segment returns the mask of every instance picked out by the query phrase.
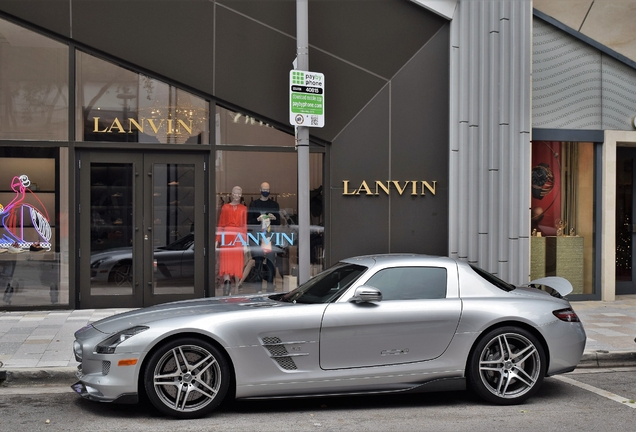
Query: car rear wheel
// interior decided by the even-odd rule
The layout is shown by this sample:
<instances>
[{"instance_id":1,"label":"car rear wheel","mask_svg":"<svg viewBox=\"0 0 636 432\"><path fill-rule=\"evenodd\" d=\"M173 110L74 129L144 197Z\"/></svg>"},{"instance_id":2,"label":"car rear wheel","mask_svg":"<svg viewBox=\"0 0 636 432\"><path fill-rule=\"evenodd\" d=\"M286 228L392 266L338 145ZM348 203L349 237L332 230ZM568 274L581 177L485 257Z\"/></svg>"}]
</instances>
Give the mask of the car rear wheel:
<instances>
[{"instance_id":1,"label":"car rear wheel","mask_svg":"<svg viewBox=\"0 0 636 432\"><path fill-rule=\"evenodd\" d=\"M546 358L543 347L536 337L526 330L516 327L502 327L489 332L480 339L472 353L469 362L469 381L473 390L484 399L493 403L508 405L521 403L536 393L542 383L546 369Z\"/></svg>"},{"instance_id":2,"label":"car rear wheel","mask_svg":"<svg viewBox=\"0 0 636 432\"><path fill-rule=\"evenodd\" d=\"M168 415L179 418L198 418L204 416L214 410L224 399L229 389L230 373L228 362L223 354L211 344L203 340L192 338L184 338L175 340L164 345L153 353L145 369L144 377L146 394L153 405L160 411Z\"/></svg>"}]
</instances>

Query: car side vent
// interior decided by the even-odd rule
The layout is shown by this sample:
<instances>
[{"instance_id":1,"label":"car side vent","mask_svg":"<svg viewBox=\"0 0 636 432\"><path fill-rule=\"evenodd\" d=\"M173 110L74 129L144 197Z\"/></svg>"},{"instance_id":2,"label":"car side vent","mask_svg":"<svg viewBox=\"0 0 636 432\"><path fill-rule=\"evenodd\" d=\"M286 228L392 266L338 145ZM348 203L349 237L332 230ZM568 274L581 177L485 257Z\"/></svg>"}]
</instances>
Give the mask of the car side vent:
<instances>
[{"instance_id":1,"label":"car side vent","mask_svg":"<svg viewBox=\"0 0 636 432\"><path fill-rule=\"evenodd\" d=\"M284 358L275 358L274 360L278 363L280 367L286 370L297 370L297 367L293 359L289 358L290 357L286 357Z\"/></svg>"},{"instance_id":2,"label":"car side vent","mask_svg":"<svg viewBox=\"0 0 636 432\"><path fill-rule=\"evenodd\" d=\"M110 371L111 363L110 361L102 361L102 375L108 375L109 371Z\"/></svg>"},{"instance_id":3,"label":"car side vent","mask_svg":"<svg viewBox=\"0 0 636 432\"><path fill-rule=\"evenodd\" d=\"M285 346L282 342L280 338L276 337L266 337L262 339L263 345L268 351L270 353L270 357L283 369L288 370L296 370L297 367L294 361L291 357Z\"/></svg>"}]
</instances>

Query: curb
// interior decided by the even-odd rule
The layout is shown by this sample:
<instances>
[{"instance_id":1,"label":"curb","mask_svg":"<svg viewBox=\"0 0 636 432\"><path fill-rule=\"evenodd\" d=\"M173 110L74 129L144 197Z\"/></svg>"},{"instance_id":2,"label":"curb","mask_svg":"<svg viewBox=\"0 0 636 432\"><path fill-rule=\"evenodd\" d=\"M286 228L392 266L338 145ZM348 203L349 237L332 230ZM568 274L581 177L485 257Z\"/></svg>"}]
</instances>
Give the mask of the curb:
<instances>
[{"instance_id":1,"label":"curb","mask_svg":"<svg viewBox=\"0 0 636 432\"><path fill-rule=\"evenodd\" d=\"M636 366L636 352L632 351L613 351L611 352L603 350L596 350L598 351L586 352L584 353L580 362L577 366L577 368L602 368L625 367L631 367Z\"/></svg>"},{"instance_id":2,"label":"curb","mask_svg":"<svg viewBox=\"0 0 636 432\"><path fill-rule=\"evenodd\" d=\"M0 381L0 388L12 386L56 386L66 385L70 386L77 381L76 373L77 367L56 367L47 369L37 368L19 368L6 370L6 378Z\"/></svg>"}]
</instances>

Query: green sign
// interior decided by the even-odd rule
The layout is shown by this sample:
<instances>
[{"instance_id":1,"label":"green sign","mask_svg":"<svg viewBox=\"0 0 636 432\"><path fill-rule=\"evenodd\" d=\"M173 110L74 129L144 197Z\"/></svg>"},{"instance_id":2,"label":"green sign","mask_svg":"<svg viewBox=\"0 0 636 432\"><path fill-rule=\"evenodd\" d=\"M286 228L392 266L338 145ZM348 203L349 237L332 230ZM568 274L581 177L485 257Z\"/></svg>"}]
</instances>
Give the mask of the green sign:
<instances>
[{"instance_id":1,"label":"green sign","mask_svg":"<svg viewBox=\"0 0 636 432\"><path fill-rule=\"evenodd\" d=\"M290 124L297 126L314 127L324 127L324 74L313 72L293 70L290 73Z\"/></svg>"}]
</instances>

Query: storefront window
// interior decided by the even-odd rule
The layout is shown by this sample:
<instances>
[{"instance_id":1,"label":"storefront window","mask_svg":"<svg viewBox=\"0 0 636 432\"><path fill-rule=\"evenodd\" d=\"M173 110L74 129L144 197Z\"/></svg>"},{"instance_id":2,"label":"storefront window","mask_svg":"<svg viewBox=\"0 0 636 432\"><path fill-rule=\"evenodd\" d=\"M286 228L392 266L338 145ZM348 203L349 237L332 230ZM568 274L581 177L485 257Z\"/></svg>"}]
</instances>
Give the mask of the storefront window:
<instances>
[{"instance_id":1,"label":"storefront window","mask_svg":"<svg viewBox=\"0 0 636 432\"><path fill-rule=\"evenodd\" d=\"M98 141L177 144L209 144L209 103L203 99L168 84L123 68L85 53L77 51L77 139L84 141Z\"/></svg>"},{"instance_id":2,"label":"storefront window","mask_svg":"<svg viewBox=\"0 0 636 432\"><path fill-rule=\"evenodd\" d=\"M245 145L268 146L284 146L295 147L295 142L294 136L283 133L264 122L248 115L232 111L223 107L217 106L216 111L216 143L219 145Z\"/></svg>"},{"instance_id":3,"label":"storefront window","mask_svg":"<svg viewBox=\"0 0 636 432\"><path fill-rule=\"evenodd\" d=\"M298 267L298 241L310 241L311 277L323 269L323 216L322 177L323 153L310 153L310 197L311 215L310 238L306 240L298 239L297 155L293 152L216 151L216 209L217 213L216 248L216 295L262 292L281 292L291 290L297 286Z\"/></svg>"},{"instance_id":4,"label":"storefront window","mask_svg":"<svg viewBox=\"0 0 636 432\"><path fill-rule=\"evenodd\" d=\"M2 303L7 306L39 306L69 303L68 268L68 176L68 149L0 148L0 231L0 286L3 292Z\"/></svg>"},{"instance_id":5,"label":"storefront window","mask_svg":"<svg viewBox=\"0 0 636 432\"><path fill-rule=\"evenodd\" d=\"M68 47L53 40L4 20L0 19L0 96L0 139L13 140L68 140Z\"/></svg>"},{"instance_id":6,"label":"storefront window","mask_svg":"<svg viewBox=\"0 0 636 432\"><path fill-rule=\"evenodd\" d=\"M573 294L593 294L594 243L594 143L571 142L535 141L532 147L531 249L531 280L547 276L560 276L568 279L573 286Z\"/></svg>"}]
</instances>

